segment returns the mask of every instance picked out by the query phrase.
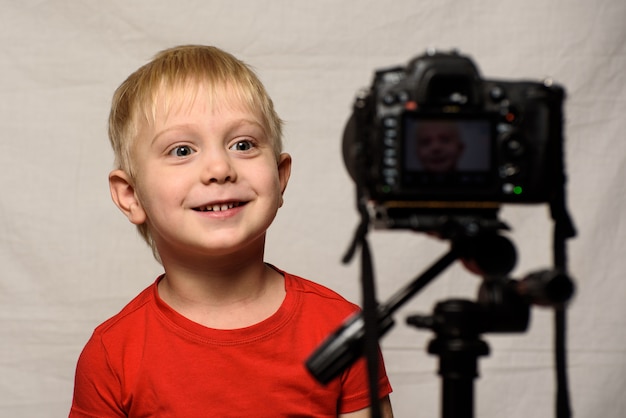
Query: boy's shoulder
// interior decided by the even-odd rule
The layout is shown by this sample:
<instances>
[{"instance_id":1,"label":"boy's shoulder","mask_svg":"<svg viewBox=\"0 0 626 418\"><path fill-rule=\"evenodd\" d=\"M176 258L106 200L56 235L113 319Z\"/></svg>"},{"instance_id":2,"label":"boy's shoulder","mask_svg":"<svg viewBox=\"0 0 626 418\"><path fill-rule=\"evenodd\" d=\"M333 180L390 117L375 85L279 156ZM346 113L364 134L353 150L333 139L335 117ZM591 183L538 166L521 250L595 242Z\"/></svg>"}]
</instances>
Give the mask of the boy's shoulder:
<instances>
[{"instance_id":1,"label":"boy's shoulder","mask_svg":"<svg viewBox=\"0 0 626 418\"><path fill-rule=\"evenodd\" d=\"M287 289L303 292L308 292L319 295L321 297L340 300L347 300L335 291L317 282L286 272L281 272L285 275Z\"/></svg>"},{"instance_id":2,"label":"boy's shoulder","mask_svg":"<svg viewBox=\"0 0 626 418\"><path fill-rule=\"evenodd\" d=\"M122 331L119 329L127 327L132 328L140 318L145 318L145 310L154 300L154 295L158 280L142 291L123 307L119 312L96 327L94 334L102 336L111 333L111 331Z\"/></svg>"},{"instance_id":3,"label":"boy's shoulder","mask_svg":"<svg viewBox=\"0 0 626 418\"><path fill-rule=\"evenodd\" d=\"M323 307L327 309L333 306L340 310L348 312L352 312L359 309L357 305L349 301L337 292L319 283L287 272L281 271L285 278L285 284L287 291L298 293L302 295L305 303L314 304L319 304L319 307Z\"/></svg>"}]
</instances>

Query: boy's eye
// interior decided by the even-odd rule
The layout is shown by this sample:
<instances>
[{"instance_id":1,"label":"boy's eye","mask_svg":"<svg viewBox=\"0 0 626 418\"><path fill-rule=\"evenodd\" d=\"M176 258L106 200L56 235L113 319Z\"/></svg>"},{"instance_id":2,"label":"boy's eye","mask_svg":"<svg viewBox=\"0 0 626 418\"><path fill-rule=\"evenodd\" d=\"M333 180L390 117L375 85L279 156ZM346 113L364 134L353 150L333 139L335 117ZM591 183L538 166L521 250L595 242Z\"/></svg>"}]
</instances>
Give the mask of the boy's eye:
<instances>
[{"instance_id":1,"label":"boy's eye","mask_svg":"<svg viewBox=\"0 0 626 418\"><path fill-rule=\"evenodd\" d=\"M247 151L253 148L254 148L254 146L252 142L247 140L236 141L233 145L231 145L229 149L235 151Z\"/></svg>"},{"instance_id":2,"label":"boy's eye","mask_svg":"<svg viewBox=\"0 0 626 418\"><path fill-rule=\"evenodd\" d=\"M179 157L185 157L190 155L195 152L190 146L185 145L181 145L173 148L168 154L174 156Z\"/></svg>"}]
</instances>

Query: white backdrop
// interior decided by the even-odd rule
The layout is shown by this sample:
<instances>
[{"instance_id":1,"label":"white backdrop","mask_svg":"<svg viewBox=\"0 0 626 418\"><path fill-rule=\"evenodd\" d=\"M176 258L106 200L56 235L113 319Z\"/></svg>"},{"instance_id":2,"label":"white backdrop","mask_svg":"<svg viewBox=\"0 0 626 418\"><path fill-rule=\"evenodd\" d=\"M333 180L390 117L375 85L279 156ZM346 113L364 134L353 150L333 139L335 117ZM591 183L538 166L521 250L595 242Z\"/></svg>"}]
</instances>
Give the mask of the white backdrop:
<instances>
[{"instance_id":1,"label":"white backdrop","mask_svg":"<svg viewBox=\"0 0 626 418\"><path fill-rule=\"evenodd\" d=\"M569 204L580 235L569 244L570 268L579 287L569 313L569 369L573 409L576 417L622 417L626 408L626 286L622 274L625 267L626 222L622 207L626 200L626 121L626 2L619 0L578 0L362 1L148 0L132 1L4 0L0 2L0 191L0 416L5 417L63 417L69 412L76 358L95 326L113 314L156 277L160 269L132 227L110 202L106 177L113 164L106 134L106 120L111 96L118 83L160 49L183 43L213 43L255 66L286 122L286 148L294 157L294 170L283 207L269 233L267 261L333 288L359 303L358 262L345 267L339 262L356 226L352 182L346 174L340 152L340 137L356 90L370 83L373 69L404 63L428 47L457 48L473 57L486 78L553 78L567 88L566 122ZM553 332L551 311L534 308L529 333L486 336L493 354L479 360L481 376L476 383L477 417L554 417ZM431 312L434 302L455 296L474 298L480 280L455 265L415 298L396 316L397 325L382 341L394 392L392 400L397 417L436 417L439 413L440 381L436 374L437 359L424 352L432 334L403 325L407 312ZM446 251L446 244L416 233L376 231L371 234L380 299L384 300ZM551 224L545 206L506 206L500 216L511 225L519 256L515 276L551 265Z\"/></svg>"}]
</instances>

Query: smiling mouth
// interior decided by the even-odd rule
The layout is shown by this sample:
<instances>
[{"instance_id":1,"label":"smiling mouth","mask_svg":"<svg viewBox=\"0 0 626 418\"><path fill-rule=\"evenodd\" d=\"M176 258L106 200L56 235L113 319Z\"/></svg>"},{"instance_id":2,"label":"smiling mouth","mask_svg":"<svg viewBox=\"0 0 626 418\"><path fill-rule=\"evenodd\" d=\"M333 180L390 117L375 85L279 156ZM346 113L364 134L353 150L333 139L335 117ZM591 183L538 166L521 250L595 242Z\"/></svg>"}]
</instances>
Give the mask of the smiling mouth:
<instances>
[{"instance_id":1,"label":"smiling mouth","mask_svg":"<svg viewBox=\"0 0 626 418\"><path fill-rule=\"evenodd\" d=\"M236 207L243 206L246 202L228 202L226 203L214 204L193 208L194 211L205 212L219 212L228 210Z\"/></svg>"}]
</instances>

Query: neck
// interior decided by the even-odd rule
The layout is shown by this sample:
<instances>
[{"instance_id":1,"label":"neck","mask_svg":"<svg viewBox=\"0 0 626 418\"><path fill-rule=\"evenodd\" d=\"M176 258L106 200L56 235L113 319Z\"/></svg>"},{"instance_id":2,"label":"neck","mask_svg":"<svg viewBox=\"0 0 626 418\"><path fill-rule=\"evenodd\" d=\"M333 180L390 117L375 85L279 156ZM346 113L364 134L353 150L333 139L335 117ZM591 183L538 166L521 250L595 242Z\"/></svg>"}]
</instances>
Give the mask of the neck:
<instances>
[{"instance_id":1,"label":"neck","mask_svg":"<svg viewBox=\"0 0 626 418\"><path fill-rule=\"evenodd\" d=\"M285 294L283 276L263 262L263 252L253 254L236 254L231 256L207 257L192 262L188 258L182 262L174 262L164 259L165 276L159 283L159 296L172 308L193 321L212 328L225 329L239 328L255 324L267 318L277 310L282 302Z\"/></svg>"}]
</instances>

